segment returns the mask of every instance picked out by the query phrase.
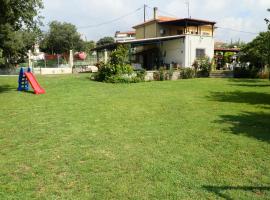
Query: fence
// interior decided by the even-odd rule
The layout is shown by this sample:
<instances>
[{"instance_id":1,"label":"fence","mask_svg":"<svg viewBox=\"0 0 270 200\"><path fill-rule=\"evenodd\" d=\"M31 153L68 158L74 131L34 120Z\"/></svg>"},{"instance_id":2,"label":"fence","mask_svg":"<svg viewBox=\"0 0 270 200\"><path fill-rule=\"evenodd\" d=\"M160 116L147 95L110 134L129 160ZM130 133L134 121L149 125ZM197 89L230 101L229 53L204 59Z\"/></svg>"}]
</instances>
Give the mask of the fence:
<instances>
[{"instance_id":1,"label":"fence","mask_svg":"<svg viewBox=\"0 0 270 200\"><path fill-rule=\"evenodd\" d=\"M49 59L41 60L31 60L32 67L35 73L40 74L63 74L72 73L72 69L71 69L67 58L60 56L53 56ZM85 60L79 60L75 58L74 59L73 64L73 68L75 68L75 72L87 71L88 67L93 66L97 63L97 56L95 55L88 55ZM20 63L17 68L0 68L0 75L18 75L19 73L20 67L24 67L26 68L30 65L27 63Z\"/></svg>"}]
</instances>

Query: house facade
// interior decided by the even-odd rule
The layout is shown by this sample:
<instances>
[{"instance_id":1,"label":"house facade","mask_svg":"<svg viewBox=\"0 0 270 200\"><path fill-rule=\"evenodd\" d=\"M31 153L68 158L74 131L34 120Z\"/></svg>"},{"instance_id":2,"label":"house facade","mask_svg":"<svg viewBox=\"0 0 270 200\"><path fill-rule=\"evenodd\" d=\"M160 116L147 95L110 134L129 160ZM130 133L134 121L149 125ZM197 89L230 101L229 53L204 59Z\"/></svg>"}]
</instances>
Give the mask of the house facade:
<instances>
[{"instance_id":1,"label":"house facade","mask_svg":"<svg viewBox=\"0 0 270 200\"><path fill-rule=\"evenodd\" d=\"M211 59L214 57L214 38L215 22L197 19L187 18L181 18L183 19L160 16L157 13L157 7L154 10L154 15L153 19L137 25L133 27L135 30L135 38L131 40L118 40L115 44L108 47L103 47L110 50L120 44L125 44L129 46L131 55L130 60L134 66L138 66L147 70L155 70L162 66L171 67L191 67L196 59L200 57L207 56ZM101 50L101 48L95 50Z\"/></svg>"},{"instance_id":2,"label":"house facade","mask_svg":"<svg viewBox=\"0 0 270 200\"><path fill-rule=\"evenodd\" d=\"M159 16L157 14L157 7L154 10L154 17L153 19L137 25L133 27L136 33L136 40L130 42L131 46L135 48L132 62L141 64L145 68L149 70L158 68L161 66L168 66L191 67L196 59L203 56L208 56L211 60L214 56L214 28L215 22L189 18L178 19L169 17Z\"/></svg>"}]
</instances>

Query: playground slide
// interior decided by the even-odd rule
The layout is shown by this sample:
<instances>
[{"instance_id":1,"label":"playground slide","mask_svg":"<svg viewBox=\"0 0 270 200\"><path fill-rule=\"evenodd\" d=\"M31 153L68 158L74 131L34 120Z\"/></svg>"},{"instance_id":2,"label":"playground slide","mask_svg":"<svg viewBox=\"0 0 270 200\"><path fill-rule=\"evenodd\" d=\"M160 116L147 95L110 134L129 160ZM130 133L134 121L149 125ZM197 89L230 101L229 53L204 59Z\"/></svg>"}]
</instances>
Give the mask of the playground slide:
<instances>
[{"instance_id":1,"label":"playground slide","mask_svg":"<svg viewBox=\"0 0 270 200\"><path fill-rule=\"evenodd\" d=\"M46 91L42 88L41 87L37 81L34 75L30 72L26 72L24 73L28 81L31 85L33 89L35 94L44 94L45 92Z\"/></svg>"}]
</instances>

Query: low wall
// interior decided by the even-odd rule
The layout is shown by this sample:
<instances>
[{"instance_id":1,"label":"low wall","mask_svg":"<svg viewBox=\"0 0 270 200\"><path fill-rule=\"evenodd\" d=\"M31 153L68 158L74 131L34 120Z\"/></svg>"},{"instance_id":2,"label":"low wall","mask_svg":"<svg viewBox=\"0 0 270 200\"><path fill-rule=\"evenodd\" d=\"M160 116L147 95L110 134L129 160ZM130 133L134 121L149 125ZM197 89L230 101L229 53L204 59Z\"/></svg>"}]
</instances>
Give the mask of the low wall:
<instances>
[{"instance_id":1,"label":"low wall","mask_svg":"<svg viewBox=\"0 0 270 200\"><path fill-rule=\"evenodd\" d=\"M73 73L85 73L90 72L88 73L93 72L97 72L98 70L99 69L95 66L83 66L79 67L74 67L73 69Z\"/></svg>"},{"instance_id":2,"label":"low wall","mask_svg":"<svg viewBox=\"0 0 270 200\"><path fill-rule=\"evenodd\" d=\"M145 81L153 81L154 79L154 73L157 71L148 71L146 72ZM176 80L180 79L180 71L174 71L172 75L172 76L171 80Z\"/></svg>"},{"instance_id":3,"label":"low wall","mask_svg":"<svg viewBox=\"0 0 270 200\"><path fill-rule=\"evenodd\" d=\"M72 74L72 68L34 68L34 73L37 74L46 75L61 74Z\"/></svg>"},{"instance_id":4,"label":"low wall","mask_svg":"<svg viewBox=\"0 0 270 200\"><path fill-rule=\"evenodd\" d=\"M0 68L0 75L18 75L20 70L19 68Z\"/></svg>"}]
</instances>

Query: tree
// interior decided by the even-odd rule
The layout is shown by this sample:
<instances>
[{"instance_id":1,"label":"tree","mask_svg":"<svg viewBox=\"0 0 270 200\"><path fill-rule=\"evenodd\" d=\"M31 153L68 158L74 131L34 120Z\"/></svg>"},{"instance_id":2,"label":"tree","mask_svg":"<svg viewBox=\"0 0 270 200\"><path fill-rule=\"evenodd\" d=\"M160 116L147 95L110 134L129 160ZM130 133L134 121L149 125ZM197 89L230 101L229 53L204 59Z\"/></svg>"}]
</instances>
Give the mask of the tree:
<instances>
[{"instance_id":1,"label":"tree","mask_svg":"<svg viewBox=\"0 0 270 200\"><path fill-rule=\"evenodd\" d=\"M37 17L39 9L43 8L42 0L18 0L14 1L0 0L0 50L1 54L2 66L4 65L9 67L14 64L25 55L26 52L23 52L26 43L29 44L24 38L25 35L34 33L38 32L38 26L40 23L40 17Z\"/></svg>"},{"instance_id":2,"label":"tree","mask_svg":"<svg viewBox=\"0 0 270 200\"><path fill-rule=\"evenodd\" d=\"M269 77L269 81L270 79L270 34L268 34L268 40L267 45L268 43L268 65ZM265 21L268 27L268 33L270 32L270 20L267 18L265 18ZM267 11L270 12L270 8L268 8Z\"/></svg>"},{"instance_id":3,"label":"tree","mask_svg":"<svg viewBox=\"0 0 270 200\"><path fill-rule=\"evenodd\" d=\"M270 31L270 20L267 18L265 18L265 21L268 26L268 30ZM270 8L268 8L267 11L270 12Z\"/></svg>"},{"instance_id":4,"label":"tree","mask_svg":"<svg viewBox=\"0 0 270 200\"><path fill-rule=\"evenodd\" d=\"M70 50L78 51L82 51L84 46L84 43L81 37L80 33L77 32L77 30L76 26L70 23L63 22L63 23L56 21L54 21L49 24L49 32L45 33L42 41L40 46L42 51L46 52L47 53L58 53L56 54L66 53Z\"/></svg>"},{"instance_id":5,"label":"tree","mask_svg":"<svg viewBox=\"0 0 270 200\"><path fill-rule=\"evenodd\" d=\"M83 45L83 51L89 54L91 52L91 48L92 50L95 46L95 42L93 41L85 41Z\"/></svg>"},{"instance_id":6,"label":"tree","mask_svg":"<svg viewBox=\"0 0 270 200\"><path fill-rule=\"evenodd\" d=\"M98 39L97 46L97 47L109 44L113 44L114 42L114 38L112 37L105 37L101 38L99 41Z\"/></svg>"},{"instance_id":7,"label":"tree","mask_svg":"<svg viewBox=\"0 0 270 200\"><path fill-rule=\"evenodd\" d=\"M269 31L267 32L263 32L258 35L254 40L249 43L243 48L242 49L243 54L240 59L241 59L242 62L250 62L252 66L253 66L257 68L262 68L267 64L268 56L268 41L270 36L270 32Z\"/></svg>"}]
</instances>

